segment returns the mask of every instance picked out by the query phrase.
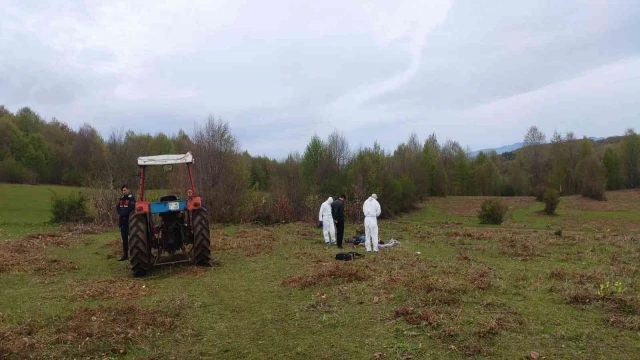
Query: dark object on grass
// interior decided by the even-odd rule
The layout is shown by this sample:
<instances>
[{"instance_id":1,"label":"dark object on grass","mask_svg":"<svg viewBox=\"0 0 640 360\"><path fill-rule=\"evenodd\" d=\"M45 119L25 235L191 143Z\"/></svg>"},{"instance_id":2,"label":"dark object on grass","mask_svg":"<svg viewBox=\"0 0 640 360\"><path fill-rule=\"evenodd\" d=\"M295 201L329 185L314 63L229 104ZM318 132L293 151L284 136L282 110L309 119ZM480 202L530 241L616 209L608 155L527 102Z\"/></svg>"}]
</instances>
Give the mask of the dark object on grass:
<instances>
[{"instance_id":1,"label":"dark object on grass","mask_svg":"<svg viewBox=\"0 0 640 360\"><path fill-rule=\"evenodd\" d=\"M322 228L323 226L323 221L322 220L320 221L319 222L317 226L318 228Z\"/></svg>"},{"instance_id":2,"label":"dark object on grass","mask_svg":"<svg viewBox=\"0 0 640 360\"><path fill-rule=\"evenodd\" d=\"M336 254L335 258L336 260L349 261L357 259L357 258L364 257L364 255L356 252L341 252Z\"/></svg>"},{"instance_id":3,"label":"dark object on grass","mask_svg":"<svg viewBox=\"0 0 640 360\"><path fill-rule=\"evenodd\" d=\"M558 229L560 230L557 230L554 234L559 237L562 237L562 229Z\"/></svg>"}]
</instances>

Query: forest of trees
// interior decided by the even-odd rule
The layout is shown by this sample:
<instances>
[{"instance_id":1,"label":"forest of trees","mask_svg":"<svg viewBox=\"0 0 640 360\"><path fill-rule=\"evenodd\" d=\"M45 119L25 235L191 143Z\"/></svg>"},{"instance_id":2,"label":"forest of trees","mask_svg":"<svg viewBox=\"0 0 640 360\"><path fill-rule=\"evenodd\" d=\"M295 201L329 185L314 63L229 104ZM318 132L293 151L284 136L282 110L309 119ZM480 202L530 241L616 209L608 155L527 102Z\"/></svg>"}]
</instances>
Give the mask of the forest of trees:
<instances>
[{"instance_id":1,"label":"forest of trees","mask_svg":"<svg viewBox=\"0 0 640 360\"><path fill-rule=\"evenodd\" d=\"M448 140L441 144L434 133L422 141L415 132L392 152L384 151L377 142L366 148L352 149L344 135L336 131L323 140L315 135L301 153L292 153L280 161L264 157L255 157L241 150L227 122L210 117L188 134L181 129L175 136L142 134L130 131L114 132L104 139L91 125L85 124L76 131L57 119L46 121L30 108L22 108L14 114L0 105L0 182L32 184L56 184L100 188L116 188L124 182L136 189L138 168L135 160L139 156L191 151L196 159L197 186L208 204L214 221L287 221L312 219L325 197L347 193L347 211L351 219L359 219L362 203L373 191L379 195L385 217L410 209L429 196L463 195L506 196L520 195L541 197L546 188L554 188L564 195L580 194L598 200L605 200L604 191L640 187L640 136L630 129L614 141L597 141L576 138L573 133L561 134L555 133L549 138L533 125L524 136L525 147L509 154L481 153L474 157L456 141ZM177 191L186 187L185 173L176 169L167 174L160 168L151 168L147 180L147 187Z\"/></svg>"}]
</instances>

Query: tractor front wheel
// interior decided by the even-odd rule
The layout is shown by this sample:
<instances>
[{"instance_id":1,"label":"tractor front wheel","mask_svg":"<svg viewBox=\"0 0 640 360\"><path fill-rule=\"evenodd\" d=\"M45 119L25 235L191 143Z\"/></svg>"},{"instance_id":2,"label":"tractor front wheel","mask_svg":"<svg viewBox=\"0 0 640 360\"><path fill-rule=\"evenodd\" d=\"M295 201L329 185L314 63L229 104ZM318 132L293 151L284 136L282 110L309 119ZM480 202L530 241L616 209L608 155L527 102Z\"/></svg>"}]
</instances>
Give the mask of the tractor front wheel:
<instances>
[{"instance_id":1,"label":"tractor front wheel","mask_svg":"<svg viewBox=\"0 0 640 360\"><path fill-rule=\"evenodd\" d=\"M146 214L132 215L129 224L129 250L131 269L135 277L145 276L151 268L151 258L148 238L149 234L148 220Z\"/></svg>"},{"instance_id":2,"label":"tractor front wheel","mask_svg":"<svg viewBox=\"0 0 640 360\"><path fill-rule=\"evenodd\" d=\"M193 210L191 220L192 220L193 238L193 260L196 265L203 266L209 266L211 261L209 221L206 213L204 209Z\"/></svg>"}]
</instances>

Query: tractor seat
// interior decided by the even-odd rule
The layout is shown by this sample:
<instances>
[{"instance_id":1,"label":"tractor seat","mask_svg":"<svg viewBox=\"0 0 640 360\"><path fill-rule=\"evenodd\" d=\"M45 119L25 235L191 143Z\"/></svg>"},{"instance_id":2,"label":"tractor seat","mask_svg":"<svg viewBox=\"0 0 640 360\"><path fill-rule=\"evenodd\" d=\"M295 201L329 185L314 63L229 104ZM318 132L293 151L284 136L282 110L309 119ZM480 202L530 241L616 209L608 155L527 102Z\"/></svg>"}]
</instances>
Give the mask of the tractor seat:
<instances>
[{"instance_id":1,"label":"tractor seat","mask_svg":"<svg viewBox=\"0 0 640 360\"><path fill-rule=\"evenodd\" d=\"M165 196L161 197L159 201L162 202L171 201L175 201L179 199L176 196L172 195L167 195L169 196Z\"/></svg>"}]
</instances>

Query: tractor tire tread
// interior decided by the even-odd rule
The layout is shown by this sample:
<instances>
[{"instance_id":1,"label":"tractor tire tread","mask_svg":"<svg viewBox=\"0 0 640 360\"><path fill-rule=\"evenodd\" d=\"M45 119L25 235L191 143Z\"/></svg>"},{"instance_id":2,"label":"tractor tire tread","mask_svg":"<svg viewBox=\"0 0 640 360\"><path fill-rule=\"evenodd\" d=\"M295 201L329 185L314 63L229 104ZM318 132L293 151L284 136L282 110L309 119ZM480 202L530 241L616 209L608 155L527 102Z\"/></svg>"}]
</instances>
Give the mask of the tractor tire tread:
<instances>
[{"instance_id":1,"label":"tractor tire tread","mask_svg":"<svg viewBox=\"0 0 640 360\"><path fill-rule=\"evenodd\" d=\"M150 250L148 244L148 221L145 215L135 215L131 217L129 233L130 234L129 243L129 252L131 269L135 277L145 276L151 270L151 263Z\"/></svg>"},{"instance_id":2,"label":"tractor tire tread","mask_svg":"<svg viewBox=\"0 0 640 360\"><path fill-rule=\"evenodd\" d=\"M206 214L205 210L199 209L193 211L192 215L193 237L193 259L195 264L201 266L211 266L211 254L210 233L208 217Z\"/></svg>"}]
</instances>

